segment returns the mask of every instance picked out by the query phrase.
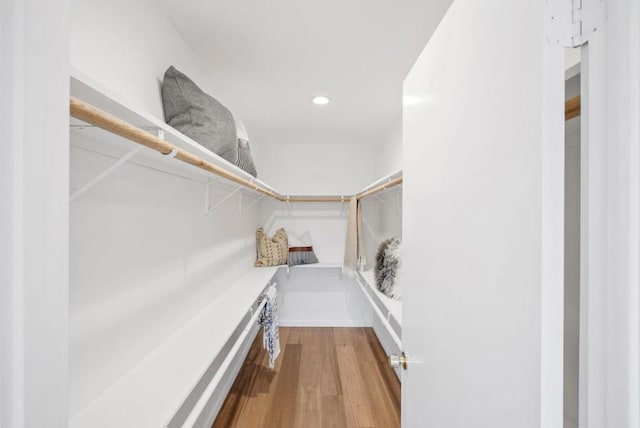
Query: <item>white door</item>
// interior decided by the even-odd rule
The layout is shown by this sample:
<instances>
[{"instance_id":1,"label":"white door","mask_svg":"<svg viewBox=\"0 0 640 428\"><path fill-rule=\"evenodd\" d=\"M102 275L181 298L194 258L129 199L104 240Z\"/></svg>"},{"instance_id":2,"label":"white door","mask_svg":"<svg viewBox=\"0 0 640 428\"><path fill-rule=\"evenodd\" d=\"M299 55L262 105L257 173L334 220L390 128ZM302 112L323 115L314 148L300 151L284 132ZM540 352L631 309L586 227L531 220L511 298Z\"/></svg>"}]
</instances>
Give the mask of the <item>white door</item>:
<instances>
[{"instance_id":1,"label":"white door","mask_svg":"<svg viewBox=\"0 0 640 428\"><path fill-rule=\"evenodd\" d=\"M545 1L515 0L454 0L405 82L403 94L418 102L404 109L403 256L404 260L403 347L409 359L402 383L402 427L493 428L562 427L562 376L563 234L564 90L563 49L548 43L545 34Z\"/></svg>"}]
</instances>

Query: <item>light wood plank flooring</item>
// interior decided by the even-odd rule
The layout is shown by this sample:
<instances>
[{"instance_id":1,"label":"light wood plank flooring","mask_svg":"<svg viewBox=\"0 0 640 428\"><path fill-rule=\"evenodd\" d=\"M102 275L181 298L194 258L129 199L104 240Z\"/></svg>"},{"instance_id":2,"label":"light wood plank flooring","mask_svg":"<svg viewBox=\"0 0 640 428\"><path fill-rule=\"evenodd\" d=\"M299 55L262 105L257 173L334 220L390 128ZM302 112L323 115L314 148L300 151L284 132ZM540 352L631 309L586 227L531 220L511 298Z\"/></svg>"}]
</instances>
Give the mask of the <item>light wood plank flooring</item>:
<instances>
[{"instance_id":1,"label":"light wood plank flooring","mask_svg":"<svg viewBox=\"0 0 640 428\"><path fill-rule=\"evenodd\" d=\"M382 348L371 328L280 328L281 352L273 371L268 368L268 356L262 348L262 332L259 333L237 378L214 424L213 428L245 427L249 428L330 427L376 427L391 428L400 426L400 383L389 366Z\"/></svg>"}]
</instances>

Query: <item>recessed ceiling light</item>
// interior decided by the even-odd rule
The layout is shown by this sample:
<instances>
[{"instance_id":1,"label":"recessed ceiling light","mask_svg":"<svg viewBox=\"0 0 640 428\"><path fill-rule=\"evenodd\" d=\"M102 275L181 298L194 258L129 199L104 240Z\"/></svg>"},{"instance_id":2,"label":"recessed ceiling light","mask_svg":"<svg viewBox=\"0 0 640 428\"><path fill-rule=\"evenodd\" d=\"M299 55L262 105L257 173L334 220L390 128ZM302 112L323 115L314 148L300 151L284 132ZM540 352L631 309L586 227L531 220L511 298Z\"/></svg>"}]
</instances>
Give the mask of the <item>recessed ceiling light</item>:
<instances>
[{"instance_id":1,"label":"recessed ceiling light","mask_svg":"<svg viewBox=\"0 0 640 428\"><path fill-rule=\"evenodd\" d=\"M312 98L312 103L316 105L325 105L330 103L330 98L326 96L316 96Z\"/></svg>"}]
</instances>

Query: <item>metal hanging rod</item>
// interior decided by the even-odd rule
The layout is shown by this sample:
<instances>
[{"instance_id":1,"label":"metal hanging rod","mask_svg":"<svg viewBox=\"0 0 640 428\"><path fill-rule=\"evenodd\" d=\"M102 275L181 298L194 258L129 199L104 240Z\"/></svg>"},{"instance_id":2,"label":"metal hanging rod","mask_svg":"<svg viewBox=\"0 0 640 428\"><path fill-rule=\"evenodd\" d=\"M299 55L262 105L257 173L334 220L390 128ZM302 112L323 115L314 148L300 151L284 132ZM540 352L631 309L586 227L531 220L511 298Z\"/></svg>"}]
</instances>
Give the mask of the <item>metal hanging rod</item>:
<instances>
[{"instance_id":1,"label":"metal hanging rod","mask_svg":"<svg viewBox=\"0 0 640 428\"><path fill-rule=\"evenodd\" d=\"M100 128L160 153L229 180L261 194L282 202L297 202L304 203L327 202L346 202L354 196L358 199L366 197L402 183L402 177L394 179L361 193L351 196L339 195L317 196L285 196L265 187L258 183L239 176L232 172L211 163L183 149L178 147L147 131L126 122L74 97L70 97L70 116Z\"/></svg>"}]
</instances>

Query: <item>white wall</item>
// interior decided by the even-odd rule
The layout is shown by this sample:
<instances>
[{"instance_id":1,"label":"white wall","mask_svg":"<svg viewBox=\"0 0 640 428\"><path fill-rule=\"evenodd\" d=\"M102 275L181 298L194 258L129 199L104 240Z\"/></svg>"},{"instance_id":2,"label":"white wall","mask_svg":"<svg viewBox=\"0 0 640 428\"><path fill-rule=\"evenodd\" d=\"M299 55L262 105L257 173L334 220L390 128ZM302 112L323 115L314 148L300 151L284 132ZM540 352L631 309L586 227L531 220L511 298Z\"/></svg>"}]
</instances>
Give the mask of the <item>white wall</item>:
<instances>
[{"instance_id":1,"label":"white wall","mask_svg":"<svg viewBox=\"0 0 640 428\"><path fill-rule=\"evenodd\" d=\"M288 275L284 269L280 270L276 277L279 293L279 313L280 325L285 326L341 327L362 326L371 326L373 313L370 305L366 302L358 285L353 278L342 275L340 268L322 268L305 267L291 269Z\"/></svg>"},{"instance_id":2,"label":"white wall","mask_svg":"<svg viewBox=\"0 0 640 428\"><path fill-rule=\"evenodd\" d=\"M258 211L256 207L238 216L238 194L225 202L208 215L204 214L204 184L132 164L126 164L102 182L74 201L71 206L71 288L70 292L71 340L71 410L73 414L108 386L224 290L228 284L252 266L255 256L255 230L258 224ZM73 148L71 155L71 187L75 190L114 160L79 148ZM218 200L234 189L228 185L213 188L211 195L212 201ZM73 132L72 143L84 137L81 132Z\"/></svg>"},{"instance_id":3,"label":"white wall","mask_svg":"<svg viewBox=\"0 0 640 428\"><path fill-rule=\"evenodd\" d=\"M256 158L259 177L274 187L283 194L326 194L349 195L357 192L372 182L377 178L373 169L375 156L373 146L358 144L302 144L270 144L259 147Z\"/></svg>"},{"instance_id":4,"label":"white wall","mask_svg":"<svg viewBox=\"0 0 640 428\"><path fill-rule=\"evenodd\" d=\"M380 200L374 197L369 197L361 200L361 204L363 216L363 236L366 260L366 270L372 269L375 264L375 257L379 246L383 240L393 237L398 237L402 239L402 195L400 186L380 193L377 195Z\"/></svg>"},{"instance_id":5,"label":"white wall","mask_svg":"<svg viewBox=\"0 0 640 428\"><path fill-rule=\"evenodd\" d=\"M257 154L259 176L284 194L326 194L349 195L356 193L375 180L373 146L352 144L270 144L261 146ZM282 300L280 318L283 325L347 326L354 325L371 325L371 314L354 282L339 275L340 270L320 271L313 268L293 268L291 275L280 278ZM348 203L319 204L315 203L289 205L269 200L262 203L261 223L268 234L272 234L281 227L294 234L310 233L315 251L321 264L341 265L344 257Z\"/></svg>"},{"instance_id":6,"label":"white wall","mask_svg":"<svg viewBox=\"0 0 640 428\"><path fill-rule=\"evenodd\" d=\"M70 352L70 411L72 415L93 399L170 335L176 328L195 315L233 280L253 265L259 211L257 206L239 216L237 194L208 215L204 214L204 184L128 163L71 204ZM163 118L159 84L165 70L171 63L191 76L206 89L198 60L153 2L75 0L72 5L71 62L74 67L131 102L133 106ZM71 147L71 191L75 190L111 163L113 159L84 149ZM72 145L100 137L100 130L72 131ZM233 189L227 185L219 185L211 191L212 201L218 200Z\"/></svg>"},{"instance_id":7,"label":"white wall","mask_svg":"<svg viewBox=\"0 0 640 428\"><path fill-rule=\"evenodd\" d=\"M380 136L379 140L375 146L375 175L379 178L402 169L402 111L400 107L398 109L398 116L391 122L387 132Z\"/></svg>"},{"instance_id":8,"label":"white wall","mask_svg":"<svg viewBox=\"0 0 640 428\"><path fill-rule=\"evenodd\" d=\"M291 204L291 210L285 203L269 200L262 203L261 212L261 224L269 235L273 235L277 229L283 227L289 232L299 236L308 231L312 238L314 249L321 263L326 264L341 264L344 257L344 249L346 237L347 214L348 204L343 204L309 203L305 204L299 203Z\"/></svg>"},{"instance_id":9,"label":"white wall","mask_svg":"<svg viewBox=\"0 0 640 428\"><path fill-rule=\"evenodd\" d=\"M77 69L130 100L132 105L145 109L150 113L163 119L163 113L159 87L165 71L172 64L188 75L206 91L208 87L201 63L173 26L161 12L157 4L149 0L138 0L133 2L124 0L101 1L97 0L71 0L71 66Z\"/></svg>"}]
</instances>

